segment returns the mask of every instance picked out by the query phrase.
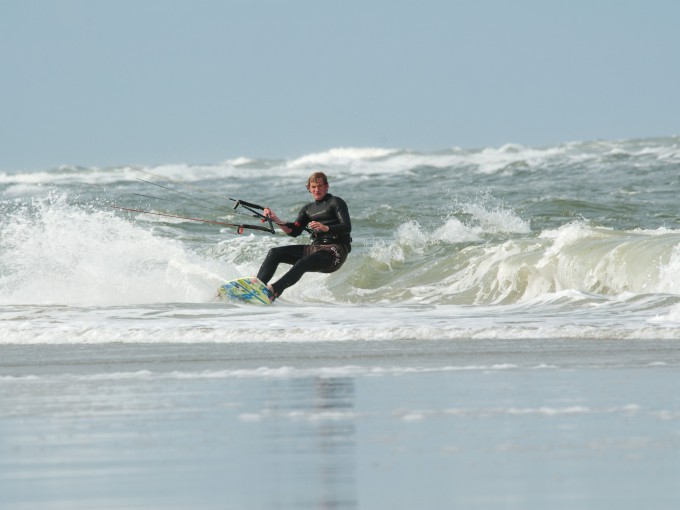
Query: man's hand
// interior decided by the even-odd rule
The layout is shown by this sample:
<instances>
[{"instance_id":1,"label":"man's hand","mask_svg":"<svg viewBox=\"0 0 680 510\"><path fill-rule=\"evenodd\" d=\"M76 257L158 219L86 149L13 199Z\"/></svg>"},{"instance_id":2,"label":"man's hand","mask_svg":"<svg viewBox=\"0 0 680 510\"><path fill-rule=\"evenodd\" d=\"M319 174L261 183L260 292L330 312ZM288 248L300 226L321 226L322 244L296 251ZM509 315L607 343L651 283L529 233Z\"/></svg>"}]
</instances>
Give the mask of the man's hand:
<instances>
[{"instance_id":1,"label":"man's hand","mask_svg":"<svg viewBox=\"0 0 680 510\"><path fill-rule=\"evenodd\" d=\"M308 225L312 230L317 231L323 232L327 232L331 229L329 227L321 223L316 221L311 221Z\"/></svg>"}]
</instances>

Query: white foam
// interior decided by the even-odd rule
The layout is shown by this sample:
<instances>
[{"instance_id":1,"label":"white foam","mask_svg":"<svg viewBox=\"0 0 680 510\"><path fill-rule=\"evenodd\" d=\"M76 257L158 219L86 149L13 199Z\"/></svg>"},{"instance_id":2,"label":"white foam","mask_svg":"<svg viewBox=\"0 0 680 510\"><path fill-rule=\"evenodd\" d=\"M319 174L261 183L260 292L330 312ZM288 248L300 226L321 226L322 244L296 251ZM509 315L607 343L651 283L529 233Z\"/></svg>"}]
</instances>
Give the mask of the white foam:
<instances>
[{"instance_id":1,"label":"white foam","mask_svg":"<svg viewBox=\"0 0 680 510\"><path fill-rule=\"evenodd\" d=\"M278 178L301 178L313 168L331 169L340 176L350 175L363 177L398 172L403 175L417 168L470 168L481 174L511 174L518 170L538 171L556 164L563 167L573 163L597 165L600 160L619 154L641 159L669 161L680 161L680 150L673 138L656 140L592 142L576 142L550 147L527 147L511 143L498 147L489 147L481 149L462 149L457 147L435 152L418 152L410 150L375 147L340 147L304 155L288 160L268 160L242 156L229 159L213 164L176 163L156 166L132 165L109 168L64 166L48 171L29 171L5 173L0 172L0 184L17 184L43 186L73 182L85 182L91 184L108 184L120 181L133 180L143 175L138 170L148 171L168 178L191 182L206 179L223 179L227 177L241 177L245 172L252 172L255 176L263 170L275 173Z\"/></svg>"},{"instance_id":2,"label":"white foam","mask_svg":"<svg viewBox=\"0 0 680 510\"><path fill-rule=\"evenodd\" d=\"M440 410L424 409L407 409L403 408L395 410L394 415L405 421L417 422L433 418L460 417L475 417L506 416L510 417L533 416L542 416L548 418L570 415L576 416L581 415L620 414L628 416L638 414L642 408L636 404L629 404L624 406L600 408L593 408L585 406L577 406L555 407L547 406L523 408L509 407L474 408L452 408Z\"/></svg>"},{"instance_id":3,"label":"white foam","mask_svg":"<svg viewBox=\"0 0 680 510\"><path fill-rule=\"evenodd\" d=\"M658 314L653 317L648 319L649 324L667 325L672 326L676 324L680 324L680 304L675 304L669 308L667 314Z\"/></svg>"},{"instance_id":4,"label":"white foam","mask_svg":"<svg viewBox=\"0 0 680 510\"><path fill-rule=\"evenodd\" d=\"M491 340L605 339L611 340L644 339L678 339L677 323L665 327L646 321L639 312L629 317L618 308L605 312L611 319L603 321L603 314L556 314L549 317L538 315L534 317L529 310L524 316L501 307L495 310L482 307L473 309L444 306L427 310L421 307L349 306L335 305L334 312L339 319L329 322L327 306L285 306L280 303L272 310L268 307L241 307L217 304L211 307L204 305L198 310L186 306L184 315L173 308L164 313L148 309L98 309L95 314L89 309L50 308L29 314L31 321L11 320L0 321L0 344L97 344L116 343L127 344L218 343L279 343L390 341L447 341L477 339ZM508 364L480 368L494 370L511 368ZM508 323L507 316L515 317Z\"/></svg>"},{"instance_id":5,"label":"white foam","mask_svg":"<svg viewBox=\"0 0 680 510\"><path fill-rule=\"evenodd\" d=\"M668 263L662 263L659 269L659 286L655 289L659 292L664 292L672 294L680 295L680 238L668 258ZM678 236L674 232L673 237Z\"/></svg>"},{"instance_id":6,"label":"white foam","mask_svg":"<svg viewBox=\"0 0 680 510\"><path fill-rule=\"evenodd\" d=\"M207 302L223 278L211 270L215 263L188 251L182 243L155 235L150 231L115 216L113 212L96 210L90 207L69 205L63 196L35 202L31 209L18 210L3 231L7 240L0 254L0 265L7 269L0 279L0 303L106 305L163 302Z\"/></svg>"},{"instance_id":7,"label":"white foam","mask_svg":"<svg viewBox=\"0 0 680 510\"><path fill-rule=\"evenodd\" d=\"M15 376L0 376L0 382L43 381L41 382L59 381L78 382L107 381L170 380L250 379L270 379L313 378L332 379L342 377L396 377L404 375L425 374L434 374L448 372L481 372L514 370L521 368L514 364L496 364L492 365L471 365L426 367L418 366L379 366L375 365L363 366L356 365L324 366L305 368L291 366L246 368L196 371L173 371L163 372L147 370L108 372L85 374L72 373L39 375L34 374Z\"/></svg>"},{"instance_id":8,"label":"white foam","mask_svg":"<svg viewBox=\"0 0 680 510\"><path fill-rule=\"evenodd\" d=\"M478 241L482 239L485 234L511 233L530 233L530 228L528 223L520 218L510 209L504 209L497 206L490 208L482 204L473 202L460 205L460 209L472 217L465 223L453 216L449 217L441 224L434 228L426 228L417 221L411 220L401 224L396 229L393 242L389 243L383 240L377 240L371 244L370 256L377 261L387 264L391 267L394 262L403 263L410 253L423 254L429 245L441 242L454 243L464 243Z\"/></svg>"},{"instance_id":9,"label":"white foam","mask_svg":"<svg viewBox=\"0 0 680 510\"><path fill-rule=\"evenodd\" d=\"M529 233L531 230L529 223L518 216L515 212L508 208L504 208L497 205L489 206L488 203L469 202L461 206L462 211L472 216L474 222L478 223L481 231L494 234L501 233ZM486 201L493 201L493 197L488 197Z\"/></svg>"},{"instance_id":10,"label":"white foam","mask_svg":"<svg viewBox=\"0 0 680 510\"><path fill-rule=\"evenodd\" d=\"M516 144L507 144L499 148L486 148L478 152L469 155L467 160L477 165L480 173L487 174L498 173L502 171L510 171L516 168L534 168L539 166L550 160L557 159L564 156L567 149L563 146L545 148L532 148L526 147Z\"/></svg>"},{"instance_id":11,"label":"white foam","mask_svg":"<svg viewBox=\"0 0 680 510\"><path fill-rule=\"evenodd\" d=\"M393 149L377 148L335 148L324 152L315 153L309 154L293 160L288 163L288 167L292 168L316 166L320 165L327 166L350 166L356 163L368 160L373 160L387 157L398 153L399 151Z\"/></svg>"},{"instance_id":12,"label":"white foam","mask_svg":"<svg viewBox=\"0 0 680 510\"><path fill-rule=\"evenodd\" d=\"M473 226L468 226L456 218L452 217L446 220L441 226L435 229L431 236L431 240L453 243L458 243L478 241L484 233L483 227Z\"/></svg>"}]
</instances>

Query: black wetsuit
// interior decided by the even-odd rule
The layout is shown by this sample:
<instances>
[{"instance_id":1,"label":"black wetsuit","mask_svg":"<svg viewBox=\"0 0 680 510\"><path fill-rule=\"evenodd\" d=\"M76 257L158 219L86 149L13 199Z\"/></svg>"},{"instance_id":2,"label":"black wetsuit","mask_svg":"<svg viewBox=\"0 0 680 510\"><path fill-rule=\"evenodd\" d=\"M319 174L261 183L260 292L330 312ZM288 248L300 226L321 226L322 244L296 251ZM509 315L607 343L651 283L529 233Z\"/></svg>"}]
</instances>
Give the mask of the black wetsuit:
<instances>
[{"instance_id":1,"label":"black wetsuit","mask_svg":"<svg viewBox=\"0 0 680 510\"><path fill-rule=\"evenodd\" d=\"M292 245L274 248L269 251L258 273L258 278L265 283L269 282L280 263L290 264L294 266L272 286L276 295L280 295L284 290L297 282L305 272L313 272L332 273L343 265L351 248L351 221L346 203L340 198L327 193L322 200L313 202L306 205L301 209L295 222L284 224L292 230L288 235L294 237L300 236L310 222L315 221L329 227L329 232L312 232L312 245Z\"/></svg>"}]
</instances>

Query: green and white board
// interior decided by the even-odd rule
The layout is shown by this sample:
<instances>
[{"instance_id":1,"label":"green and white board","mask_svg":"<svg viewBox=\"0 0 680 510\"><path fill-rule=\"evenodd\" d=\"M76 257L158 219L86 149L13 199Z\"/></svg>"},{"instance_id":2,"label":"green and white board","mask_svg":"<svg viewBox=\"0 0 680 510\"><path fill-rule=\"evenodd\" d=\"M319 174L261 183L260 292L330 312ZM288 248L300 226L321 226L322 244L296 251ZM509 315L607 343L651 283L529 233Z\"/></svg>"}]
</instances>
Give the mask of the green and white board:
<instances>
[{"instance_id":1,"label":"green and white board","mask_svg":"<svg viewBox=\"0 0 680 510\"><path fill-rule=\"evenodd\" d=\"M272 304L271 293L265 284L256 277L244 277L227 282L218 289L219 296L224 299L234 301L258 304L263 304L267 305Z\"/></svg>"}]
</instances>

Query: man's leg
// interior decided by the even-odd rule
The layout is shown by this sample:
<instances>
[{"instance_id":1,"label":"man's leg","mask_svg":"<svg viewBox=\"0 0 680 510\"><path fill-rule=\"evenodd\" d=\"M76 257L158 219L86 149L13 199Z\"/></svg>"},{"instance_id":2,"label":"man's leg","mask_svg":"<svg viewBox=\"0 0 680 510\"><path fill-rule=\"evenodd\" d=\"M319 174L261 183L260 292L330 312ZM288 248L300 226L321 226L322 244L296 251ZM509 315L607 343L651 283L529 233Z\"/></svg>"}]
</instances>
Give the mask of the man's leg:
<instances>
[{"instance_id":1,"label":"man's leg","mask_svg":"<svg viewBox=\"0 0 680 510\"><path fill-rule=\"evenodd\" d=\"M269 282L275 273L277 268L280 263L284 263L293 265L304 256L304 245L287 245L289 246L278 247L270 249L259 270L257 277L265 284Z\"/></svg>"},{"instance_id":2,"label":"man's leg","mask_svg":"<svg viewBox=\"0 0 680 510\"><path fill-rule=\"evenodd\" d=\"M298 282L304 273L309 272L325 272L332 268L335 258L333 254L326 250L320 250L305 256L295 262L292 268L276 282L271 286L278 297L284 290Z\"/></svg>"}]
</instances>

